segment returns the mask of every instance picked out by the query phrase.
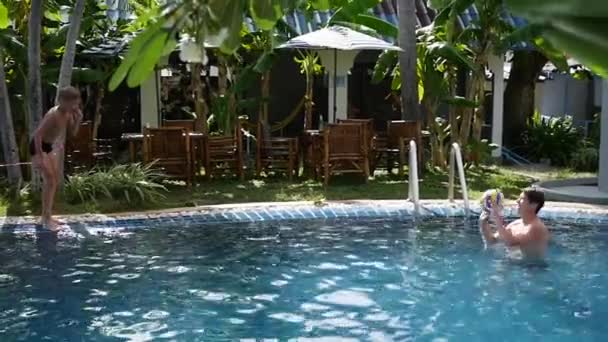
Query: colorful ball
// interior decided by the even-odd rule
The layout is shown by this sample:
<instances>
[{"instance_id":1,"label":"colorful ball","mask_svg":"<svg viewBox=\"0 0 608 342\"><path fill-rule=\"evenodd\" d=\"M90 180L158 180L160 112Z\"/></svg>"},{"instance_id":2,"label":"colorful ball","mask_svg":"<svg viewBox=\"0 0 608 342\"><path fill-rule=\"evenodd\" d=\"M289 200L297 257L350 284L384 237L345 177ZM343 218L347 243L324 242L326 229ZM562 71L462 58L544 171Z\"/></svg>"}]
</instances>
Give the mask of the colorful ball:
<instances>
[{"instance_id":1,"label":"colorful ball","mask_svg":"<svg viewBox=\"0 0 608 342\"><path fill-rule=\"evenodd\" d=\"M496 189L486 190L482 197L481 202L482 209L486 211L491 212L493 207L502 208L503 204L503 195L500 190Z\"/></svg>"}]
</instances>

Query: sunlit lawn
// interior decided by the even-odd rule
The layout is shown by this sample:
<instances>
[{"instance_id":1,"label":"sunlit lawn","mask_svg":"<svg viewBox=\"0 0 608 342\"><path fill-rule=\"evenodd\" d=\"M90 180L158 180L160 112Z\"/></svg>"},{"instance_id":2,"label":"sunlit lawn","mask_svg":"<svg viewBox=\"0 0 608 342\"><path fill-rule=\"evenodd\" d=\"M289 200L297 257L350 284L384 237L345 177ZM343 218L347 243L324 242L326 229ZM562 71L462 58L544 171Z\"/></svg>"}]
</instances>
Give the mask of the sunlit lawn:
<instances>
[{"instance_id":1,"label":"sunlit lawn","mask_svg":"<svg viewBox=\"0 0 608 342\"><path fill-rule=\"evenodd\" d=\"M292 182L280 177L274 178L252 179L242 182L235 180L219 180L208 182L203 181L195 185L191 191L182 186L169 184L165 199L157 203L146 203L142 205L130 205L121 201L101 200L84 204L68 204L60 197L56 206L56 212L63 214L88 213L104 213L200 206L205 205L256 202L346 200L375 199L406 199L408 191L407 176L401 177L394 175L377 175L374 179L370 179L368 183L364 183L361 178L353 176L335 177L329 187L325 190L320 182L303 179ZM488 188L500 188L508 198L515 198L522 188L531 184L534 179L503 169L487 167L470 169L466 172L470 198L476 198ZM447 199L448 176L445 172L425 171L420 180L420 195L422 199ZM19 215L36 214L39 210L39 204L29 196L25 196L19 201L9 201L4 197L0 197L0 215ZM460 196L458 181L456 178L457 195Z\"/></svg>"}]
</instances>

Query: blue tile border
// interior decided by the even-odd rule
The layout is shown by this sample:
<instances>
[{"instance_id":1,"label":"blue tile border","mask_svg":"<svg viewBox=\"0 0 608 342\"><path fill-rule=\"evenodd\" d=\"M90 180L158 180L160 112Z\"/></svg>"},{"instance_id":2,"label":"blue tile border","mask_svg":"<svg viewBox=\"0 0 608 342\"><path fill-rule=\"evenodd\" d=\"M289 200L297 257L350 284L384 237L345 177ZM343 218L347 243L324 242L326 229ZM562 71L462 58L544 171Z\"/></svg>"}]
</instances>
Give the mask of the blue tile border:
<instances>
[{"instance_id":1,"label":"blue tile border","mask_svg":"<svg viewBox=\"0 0 608 342\"><path fill-rule=\"evenodd\" d=\"M211 207L179 212L138 214L127 216L108 217L104 216L75 216L68 219L70 225L77 225L89 231L122 230L161 227L186 227L233 223L243 223L266 222L293 220L316 220L348 218L354 219L361 218L369 219L388 218L411 218L415 216L423 218L434 217L466 217L463 205L442 201L426 202L421 204L419 215L414 215L414 205L406 201L368 201L359 203L331 203L321 206L301 204L295 205L277 203L270 205L266 204L229 207ZM608 209L603 208L595 209L581 208L577 209L565 206L544 208L540 216L546 219L565 219L569 221L584 223L608 224ZM0 218L0 226L2 231L35 231L41 228L32 218ZM470 209L469 218L476 218L480 212L479 208L475 207ZM514 208L507 208L505 213L507 217L513 218L517 217Z\"/></svg>"}]
</instances>

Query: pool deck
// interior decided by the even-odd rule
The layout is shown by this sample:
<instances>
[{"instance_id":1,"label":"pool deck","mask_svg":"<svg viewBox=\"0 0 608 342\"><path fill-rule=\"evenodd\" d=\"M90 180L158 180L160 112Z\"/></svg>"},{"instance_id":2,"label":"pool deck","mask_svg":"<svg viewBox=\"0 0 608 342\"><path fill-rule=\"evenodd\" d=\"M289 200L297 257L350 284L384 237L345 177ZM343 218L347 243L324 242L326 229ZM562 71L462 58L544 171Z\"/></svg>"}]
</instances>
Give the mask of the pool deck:
<instances>
[{"instance_id":1,"label":"pool deck","mask_svg":"<svg viewBox=\"0 0 608 342\"><path fill-rule=\"evenodd\" d=\"M357 218L377 219L386 217L391 218L462 217L475 218L480 212L478 201L471 201L468 216L462 200L451 202L444 200L420 200L420 211L417 215L413 203L405 200L350 200L348 201L331 201L318 203L308 202L282 202L215 205L146 212L131 212L105 215L99 214L91 214L64 216L59 218L67 222L71 230L82 235L97 234L141 228L160 227L179 227L202 226L211 224L267 222L286 220ZM546 202L540 216L548 219L564 219L597 223L608 223L608 206L603 205L557 202ZM0 232L35 232L40 230L37 217L0 217ZM514 202L508 201L505 207L505 215L511 219L517 216Z\"/></svg>"}]
</instances>

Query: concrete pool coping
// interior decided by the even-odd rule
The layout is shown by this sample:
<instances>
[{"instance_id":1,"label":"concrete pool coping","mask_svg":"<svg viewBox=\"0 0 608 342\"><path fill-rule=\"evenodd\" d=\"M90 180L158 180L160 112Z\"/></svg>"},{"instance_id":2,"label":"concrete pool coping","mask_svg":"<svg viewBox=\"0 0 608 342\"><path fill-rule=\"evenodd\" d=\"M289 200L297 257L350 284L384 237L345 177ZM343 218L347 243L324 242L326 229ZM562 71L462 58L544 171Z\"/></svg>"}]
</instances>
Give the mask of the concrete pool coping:
<instances>
[{"instance_id":1,"label":"concrete pool coping","mask_svg":"<svg viewBox=\"0 0 608 342\"><path fill-rule=\"evenodd\" d=\"M462 199L452 202L445 200L420 200L421 209L419 215L415 215L413 203L405 200L349 200L349 201L305 202L272 202L214 205L143 212L130 212L114 214L88 214L64 216L62 217L74 231L83 235L140 228L161 227L183 227L202 226L211 224L269 222L285 220L327 219L352 218L371 219L409 217L423 218L438 217L466 217ZM608 205L556 202L546 202L545 207L541 212L541 217L548 219L565 219L576 222L601 223L608 223ZM37 217L0 217L0 231L19 231L28 232L40 230ZM505 215L513 219L517 214L513 201L508 201L505 210ZM468 217L473 218L480 213L478 202L472 201Z\"/></svg>"},{"instance_id":2,"label":"concrete pool coping","mask_svg":"<svg viewBox=\"0 0 608 342\"><path fill-rule=\"evenodd\" d=\"M598 180L597 176L592 178L577 178L558 180L549 180L536 183L535 186L539 187L545 194L546 199L555 201L574 202L581 202L585 203L607 205L608 203L608 193L600 192L598 186Z\"/></svg>"}]
</instances>

